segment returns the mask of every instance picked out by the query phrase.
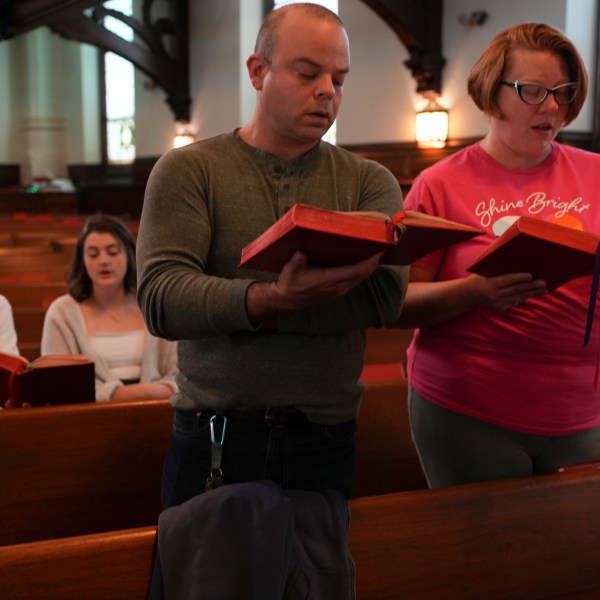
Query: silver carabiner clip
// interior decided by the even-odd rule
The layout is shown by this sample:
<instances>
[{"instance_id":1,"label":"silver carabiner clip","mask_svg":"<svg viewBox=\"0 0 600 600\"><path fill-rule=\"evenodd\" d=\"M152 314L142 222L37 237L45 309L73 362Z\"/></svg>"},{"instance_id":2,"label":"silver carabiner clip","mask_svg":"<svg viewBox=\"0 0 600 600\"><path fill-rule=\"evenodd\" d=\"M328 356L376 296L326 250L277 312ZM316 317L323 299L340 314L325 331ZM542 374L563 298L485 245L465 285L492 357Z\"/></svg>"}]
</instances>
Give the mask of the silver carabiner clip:
<instances>
[{"instance_id":1,"label":"silver carabiner clip","mask_svg":"<svg viewBox=\"0 0 600 600\"><path fill-rule=\"evenodd\" d=\"M221 446L224 442L227 423L227 417L220 415L213 415L210 419L211 442L213 445L219 443ZM221 434L221 438L219 442L216 441L215 432L215 426L214 422L218 416L222 416L223 421L223 425Z\"/></svg>"},{"instance_id":2,"label":"silver carabiner clip","mask_svg":"<svg viewBox=\"0 0 600 600\"><path fill-rule=\"evenodd\" d=\"M223 473L221 467L222 453L222 449L225 437L227 422L227 418L222 415L213 415L209 421L211 436L211 471L205 483L205 489L206 491L220 487L223 483ZM215 433L215 422L218 417L222 417L223 422L220 441L217 441Z\"/></svg>"}]
</instances>

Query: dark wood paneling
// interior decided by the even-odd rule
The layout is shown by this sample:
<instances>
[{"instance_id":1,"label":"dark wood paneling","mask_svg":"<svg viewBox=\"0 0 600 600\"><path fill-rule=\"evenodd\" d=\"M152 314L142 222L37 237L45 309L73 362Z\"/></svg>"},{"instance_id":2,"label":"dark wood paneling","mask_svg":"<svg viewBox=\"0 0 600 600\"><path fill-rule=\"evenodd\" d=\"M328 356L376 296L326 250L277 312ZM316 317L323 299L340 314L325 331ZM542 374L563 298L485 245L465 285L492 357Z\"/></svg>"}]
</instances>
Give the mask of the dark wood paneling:
<instances>
[{"instance_id":1,"label":"dark wood paneling","mask_svg":"<svg viewBox=\"0 0 600 600\"><path fill-rule=\"evenodd\" d=\"M20 185L20 166L17 164L0 164L0 187L15 186Z\"/></svg>"},{"instance_id":2,"label":"dark wood paneling","mask_svg":"<svg viewBox=\"0 0 600 600\"><path fill-rule=\"evenodd\" d=\"M385 166L395 175L404 191L408 191L413 180L421 171L442 159L478 141L481 138L470 138L458 140L451 140L442 148L423 148L418 146L416 142L403 142L381 143L357 144L345 145L344 148L366 158L374 160ZM591 149L591 134L563 132L557 137L560 142L587 150Z\"/></svg>"}]
</instances>

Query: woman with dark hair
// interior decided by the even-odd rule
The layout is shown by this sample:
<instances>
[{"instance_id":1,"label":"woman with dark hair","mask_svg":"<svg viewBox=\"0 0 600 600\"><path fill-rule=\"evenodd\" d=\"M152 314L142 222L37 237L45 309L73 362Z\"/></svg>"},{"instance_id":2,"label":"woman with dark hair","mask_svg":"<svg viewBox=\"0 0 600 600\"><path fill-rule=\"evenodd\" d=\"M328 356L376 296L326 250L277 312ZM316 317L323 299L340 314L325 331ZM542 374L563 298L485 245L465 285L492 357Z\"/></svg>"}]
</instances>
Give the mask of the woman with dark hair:
<instances>
[{"instance_id":1,"label":"woman with dark hair","mask_svg":"<svg viewBox=\"0 0 600 600\"><path fill-rule=\"evenodd\" d=\"M586 97L588 80L584 63L572 42L561 32L543 23L522 23L498 33L472 68L468 81L468 94L490 122L486 137L423 171L415 180L404 206L478 227L486 234L425 258L411 266L410 282L399 325L417 329L408 353L409 405L412 433L429 483L431 487L553 472L563 466L600 460L600 395L595 384L599 361L600 327L595 326L591 343L583 345L592 276L579 277L549 293L545 281L533 279L531 273L515 273L485 278L466 271L482 251L514 221L524 215L590 232L600 233L600 155L556 142L557 133L577 117Z\"/></svg>"},{"instance_id":2,"label":"woman with dark hair","mask_svg":"<svg viewBox=\"0 0 600 600\"><path fill-rule=\"evenodd\" d=\"M45 318L41 347L41 354L82 354L95 363L96 379L96 401L145 399L170 397L177 389L174 380L176 369L176 343L151 336L146 329L135 297L136 289L135 238L118 218L106 215L96 215L88 219L78 239L67 277L68 294L56 299L49 307Z\"/></svg>"}]
</instances>

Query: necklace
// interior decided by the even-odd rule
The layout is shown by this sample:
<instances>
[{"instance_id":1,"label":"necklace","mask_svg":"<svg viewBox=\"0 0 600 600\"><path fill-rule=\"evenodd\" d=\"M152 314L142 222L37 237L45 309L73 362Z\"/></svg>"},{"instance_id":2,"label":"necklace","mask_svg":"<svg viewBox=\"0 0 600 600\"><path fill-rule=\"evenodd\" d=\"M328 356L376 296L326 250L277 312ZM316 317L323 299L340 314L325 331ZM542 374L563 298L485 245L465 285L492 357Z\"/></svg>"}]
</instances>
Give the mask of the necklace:
<instances>
[{"instance_id":1,"label":"necklace","mask_svg":"<svg viewBox=\"0 0 600 600\"><path fill-rule=\"evenodd\" d=\"M122 314L113 314L107 311L108 316L110 317L112 321L116 323L120 323L122 319Z\"/></svg>"},{"instance_id":2,"label":"necklace","mask_svg":"<svg viewBox=\"0 0 600 600\"><path fill-rule=\"evenodd\" d=\"M126 307L120 306L115 310L111 311L106 308L103 309L103 311L112 321L116 323L120 323L123 319Z\"/></svg>"},{"instance_id":3,"label":"necklace","mask_svg":"<svg viewBox=\"0 0 600 600\"><path fill-rule=\"evenodd\" d=\"M96 313L98 317L102 318L102 316L107 317L114 323L121 323L126 315L129 308L129 304L126 298L124 302L117 304L110 309L106 306L94 299L94 303L96 306Z\"/></svg>"}]
</instances>

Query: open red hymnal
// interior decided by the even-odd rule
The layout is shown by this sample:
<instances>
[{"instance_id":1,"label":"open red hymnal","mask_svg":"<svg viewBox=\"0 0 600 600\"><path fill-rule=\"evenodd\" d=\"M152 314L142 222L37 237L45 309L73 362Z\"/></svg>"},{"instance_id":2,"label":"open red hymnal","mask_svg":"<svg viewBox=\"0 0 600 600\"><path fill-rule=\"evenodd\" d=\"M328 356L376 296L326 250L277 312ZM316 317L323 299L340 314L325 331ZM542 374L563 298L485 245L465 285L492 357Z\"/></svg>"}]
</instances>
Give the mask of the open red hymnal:
<instances>
[{"instance_id":1,"label":"open red hymnal","mask_svg":"<svg viewBox=\"0 0 600 600\"><path fill-rule=\"evenodd\" d=\"M329 210L302 204L296 204L274 224L252 242L243 248L239 267L272 272L279 272L297 250L307 255L309 264L320 267L337 266L356 263L383 251L382 264L408 265L431 252L484 233L481 230L445 219L410 210L399 212L389 221L359 214Z\"/></svg>"},{"instance_id":2,"label":"open red hymnal","mask_svg":"<svg viewBox=\"0 0 600 600\"><path fill-rule=\"evenodd\" d=\"M30 362L24 357L6 353L0 353L0 406L14 407L33 406L91 402L95 402L95 370L93 362L80 355L50 355L42 356Z\"/></svg>"},{"instance_id":3,"label":"open red hymnal","mask_svg":"<svg viewBox=\"0 0 600 600\"><path fill-rule=\"evenodd\" d=\"M545 280L550 291L579 276L593 273L600 236L596 234L526 216L522 216L491 244L476 260L468 271L485 276L493 276L521 272L531 273L535 279Z\"/></svg>"}]
</instances>

